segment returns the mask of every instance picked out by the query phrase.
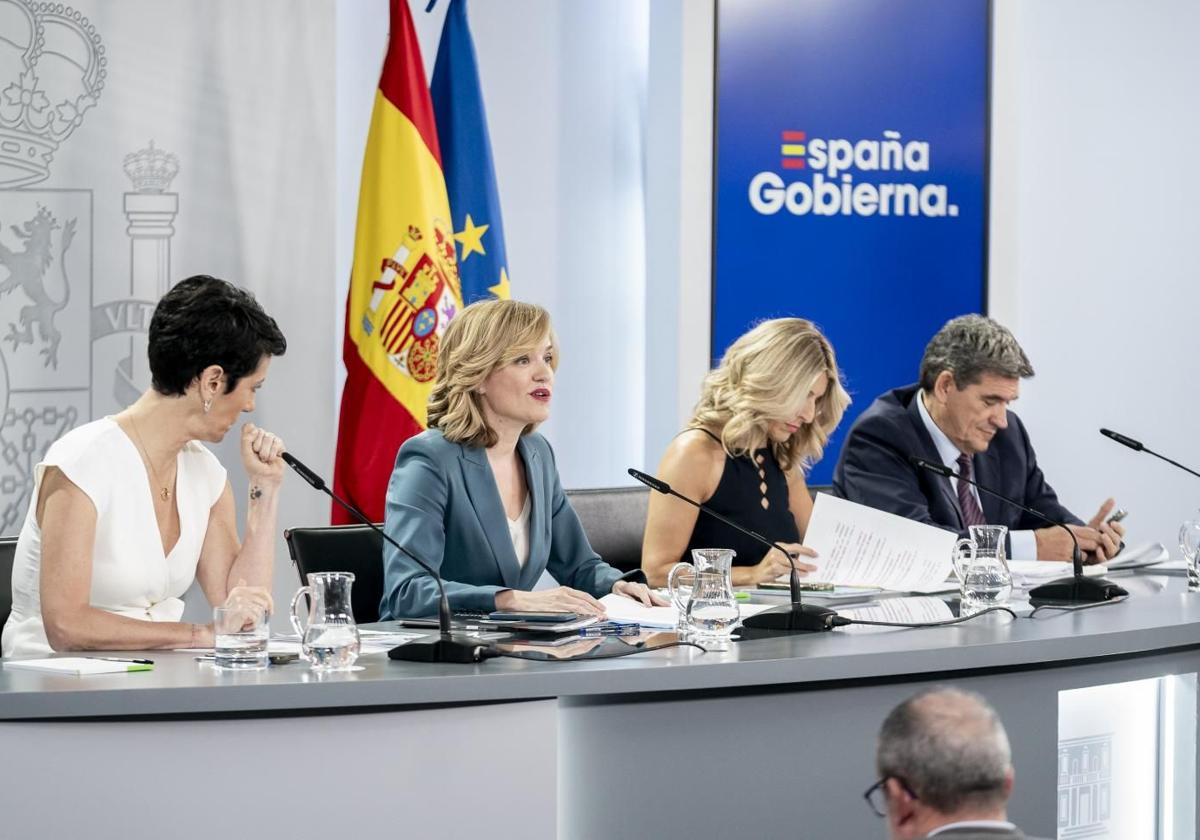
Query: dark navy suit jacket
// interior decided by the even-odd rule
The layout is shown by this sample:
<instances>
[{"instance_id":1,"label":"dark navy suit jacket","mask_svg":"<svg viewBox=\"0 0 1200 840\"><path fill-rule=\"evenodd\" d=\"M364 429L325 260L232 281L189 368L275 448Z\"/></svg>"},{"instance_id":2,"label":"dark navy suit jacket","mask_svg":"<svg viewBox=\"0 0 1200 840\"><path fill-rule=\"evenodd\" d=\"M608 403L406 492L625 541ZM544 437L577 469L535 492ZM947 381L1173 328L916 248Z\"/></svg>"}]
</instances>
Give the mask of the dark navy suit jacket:
<instances>
[{"instance_id":1,"label":"dark navy suit jacket","mask_svg":"<svg viewBox=\"0 0 1200 840\"><path fill-rule=\"evenodd\" d=\"M840 497L914 520L967 534L951 479L912 466L906 459L909 454L940 464L942 460L922 420L917 403L918 385L911 385L889 391L877 399L854 423L843 447L833 478L834 492ZM1083 524L1059 500L1043 476L1025 428L1016 414L1007 412L1008 428L998 431L987 450L973 457L974 480L1042 513L1051 519L1071 524ZM988 524L1006 525L1010 530L1030 530L1046 527L1046 523L989 494L979 490L981 508Z\"/></svg>"}]
</instances>

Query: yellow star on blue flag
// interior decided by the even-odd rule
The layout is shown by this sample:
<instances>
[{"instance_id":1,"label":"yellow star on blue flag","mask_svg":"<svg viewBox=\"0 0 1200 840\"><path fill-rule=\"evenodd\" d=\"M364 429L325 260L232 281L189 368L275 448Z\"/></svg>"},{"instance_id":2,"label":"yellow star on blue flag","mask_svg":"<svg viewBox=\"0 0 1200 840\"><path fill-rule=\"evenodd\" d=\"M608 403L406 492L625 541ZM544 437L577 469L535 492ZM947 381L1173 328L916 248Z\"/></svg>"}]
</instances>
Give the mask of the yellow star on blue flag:
<instances>
[{"instance_id":1,"label":"yellow star on blue flag","mask_svg":"<svg viewBox=\"0 0 1200 840\"><path fill-rule=\"evenodd\" d=\"M496 285L490 286L488 290L497 298L506 300L511 298L511 291L508 278L505 269L501 268L500 279Z\"/></svg>"},{"instance_id":2,"label":"yellow star on blue flag","mask_svg":"<svg viewBox=\"0 0 1200 840\"><path fill-rule=\"evenodd\" d=\"M459 266L463 304L492 297L509 298L505 243L491 149L474 46L468 27L466 0L451 0L445 19L430 87L447 190L455 239L461 247ZM487 224L475 224L475 219L487 220ZM486 232L487 248L482 244Z\"/></svg>"},{"instance_id":3,"label":"yellow star on blue flag","mask_svg":"<svg viewBox=\"0 0 1200 840\"><path fill-rule=\"evenodd\" d=\"M472 253L487 254L482 244L482 237L491 225L475 225L470 214L468 212L463 230L453 234L454 239L462 246L462 253L460 257L460 262L465 262Z\"/></svg>"}]
</instances>

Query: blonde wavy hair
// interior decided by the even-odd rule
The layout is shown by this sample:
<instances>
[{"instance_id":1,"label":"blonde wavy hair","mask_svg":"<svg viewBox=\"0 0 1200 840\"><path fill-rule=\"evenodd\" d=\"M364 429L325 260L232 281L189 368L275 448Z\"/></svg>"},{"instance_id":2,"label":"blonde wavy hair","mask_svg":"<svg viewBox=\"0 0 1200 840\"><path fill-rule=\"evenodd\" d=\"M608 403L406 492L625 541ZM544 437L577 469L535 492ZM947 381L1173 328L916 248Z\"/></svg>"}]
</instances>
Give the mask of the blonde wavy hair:
<instances>
[{"instance_id":1,"label":"blonde wavy hair","mask_svg":"<svg viewBox=\"0 0 1200 840\"><path fill-rule=\"evenodd\" d=\"M798 318L781 318L761 322L730 345L718 366L706 376L689 428L706 428L718 434L725 452L732 457L751 454L755 448L768 444L785 472L798 464L805 468L820 459L831 434L837 426L851 401L843 386L832 345L811 322ZM814 421L804 425L784 442L770 442L767 425L772 421L786 421L796 417L819 374L825 374L829 382L825 394L817 400Z\"/></svg>"},{"instance_id":2,"label":"blonde wavy hair","mask_svg":"<svg viewBox=\"0 0 1200 840\"><path fill-rule=\"evenodd\" d=\"M448 441L486 448L494 445L498 439L496 432L487 422L478 388L492 372L526 354L539 351L548 337L553 347L551 368L558 369L558 347L547 311L537 305L510 300L487 300L470 304L453 318L441 338L437 360L435 381L428 403L428 427L440 429ZM536 428L536 423L525 427L521 434L528 434Z\"/></svg>"}]
</instances>

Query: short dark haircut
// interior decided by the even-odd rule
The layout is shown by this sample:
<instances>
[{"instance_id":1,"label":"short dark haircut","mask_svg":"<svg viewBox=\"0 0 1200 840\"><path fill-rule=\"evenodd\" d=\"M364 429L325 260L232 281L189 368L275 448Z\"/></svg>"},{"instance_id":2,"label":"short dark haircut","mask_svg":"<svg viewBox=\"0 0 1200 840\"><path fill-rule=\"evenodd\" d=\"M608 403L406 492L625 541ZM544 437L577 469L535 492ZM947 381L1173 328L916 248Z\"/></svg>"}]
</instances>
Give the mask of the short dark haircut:
<instances>
[{"instance_id":1,"label":"short dark haircut","mask_svg":"<svg viewBox=\"0 0 1200 840\"><path fill-rule=\"evenodd\" d=\"M195 275L179 282L162 297L155 309L149 326L148 353L153 388L161 394L170 396L183 395L191 383L210 365L219 365L227 375L225 393L231 393L240 379L254 372L265 356L280 356L286 352L286 339L277 325L250 293L224 280L206 275Z\"/></svg>"},{"instance_id":2,"label":"short dark haircut","mask_svg":"<svg viewBox=\"0 0 1200 840\"><path fill-rule=\"evenodd\" d=\"M1034 376L1034 371L1024 351L1010 331L994 320L980 315L963 315L948 321L928 343L920 367L920 387L927 392L932 392L936 381L942 371L949 370L953 375L956 387L961 389L979 382L984 374L992 374L1007 378L1028 378Z\"/></svg>"},{"instance_id":3,"label":"short dark haircut","mask_svg":"<svg viewBox=\"0 0 1200 840\"><path fill-rule=\"evenodd\" d=\"M876 764L880 778L901 778L923 802L943 814L953 814L969 806L1002 806L1007 798L1007 779L1011 769L1010 746L1003 726L992 707L979 694L948 687L935 687L921 692L894 708L885 719L879 735Z\"/></svg>"}]
</instances>

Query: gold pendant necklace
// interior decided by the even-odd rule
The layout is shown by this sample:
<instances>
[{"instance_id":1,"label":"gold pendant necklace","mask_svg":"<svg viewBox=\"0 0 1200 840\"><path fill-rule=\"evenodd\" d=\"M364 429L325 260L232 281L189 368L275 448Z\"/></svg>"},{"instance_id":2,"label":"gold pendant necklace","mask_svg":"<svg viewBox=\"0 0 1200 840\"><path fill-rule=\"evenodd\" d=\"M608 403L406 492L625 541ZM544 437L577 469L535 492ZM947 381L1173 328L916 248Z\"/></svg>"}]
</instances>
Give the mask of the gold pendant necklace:
<instances>
[{"instance_id":1,"label":"gold pendant necklace","mask_svg":"<svg viewBox=\"0 0 1200 840\"><path fill-rule=\"evenodd\" d=\"M149 467L154 479L154 483L160 485L159 496L163 501L169 501L171 497L171 492L168 486L162 482L146 449L136 423L131 413L129 417L131 427L137 440L137 446L146 463Z\"/></svg>"}]
</instances>

